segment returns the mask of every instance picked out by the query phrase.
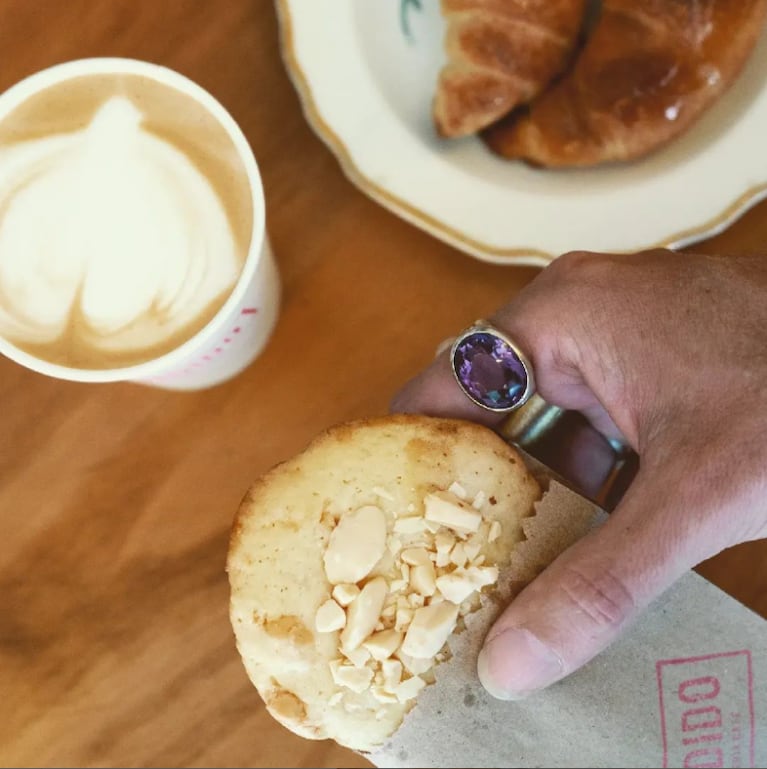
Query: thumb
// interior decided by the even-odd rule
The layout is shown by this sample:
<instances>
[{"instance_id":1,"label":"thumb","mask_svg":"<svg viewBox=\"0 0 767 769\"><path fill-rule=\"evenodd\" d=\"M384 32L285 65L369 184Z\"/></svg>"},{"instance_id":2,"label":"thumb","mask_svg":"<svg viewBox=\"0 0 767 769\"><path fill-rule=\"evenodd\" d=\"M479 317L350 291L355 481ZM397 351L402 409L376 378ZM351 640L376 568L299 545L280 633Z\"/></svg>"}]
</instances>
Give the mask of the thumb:
<instances>
[{"instance_id":1,"label":"thumb","mask_svg":"<svg viewBox=\"0 0 767 769\"><path fill-rule=\"evenodd\" d=\"M708 547L709 543L721 542L723 532L714 530L715 516L706 516L696 503L699 493L661 483L656 473L652 480L640 471L618 508L603 526L587 535L559 557L515 598L487 635L478 659L478 676L489 693L500 699L519 699L549 685L578 669L614 641L639 612L682 574L721 547Z\"/></svg>"}]
</instances>

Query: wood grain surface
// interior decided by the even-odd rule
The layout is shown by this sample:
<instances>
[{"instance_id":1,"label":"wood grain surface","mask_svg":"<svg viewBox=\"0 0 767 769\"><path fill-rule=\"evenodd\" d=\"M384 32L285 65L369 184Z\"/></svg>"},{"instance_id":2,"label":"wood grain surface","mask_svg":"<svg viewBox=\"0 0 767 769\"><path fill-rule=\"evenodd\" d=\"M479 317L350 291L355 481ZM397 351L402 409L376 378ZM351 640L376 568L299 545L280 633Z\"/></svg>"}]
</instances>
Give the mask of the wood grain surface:
<instances>
[{"instance_id":1,"label":"wood grain surface","mask_svg":"<svg viewBox=\"0 0 767 769\"><path fill-rule=\"evenodd\" d=\"M274 463L300 450L321 428L348 418L383 413L397 387L426 364L440 341L509 298L536 275L536 270L485 265L435 240L374 204L344 178L335 159L310 131L281 61L276 13L267 0L0 0L0 90L42 67L73 58L116 54L159 62L188 75L216 95L240 123L258 158L266 190L268 226L283 280L283 306L278 327L263 355L244 373L224 386L193 394L177 394L130 384L86 385L53 380L0 360L0 766L367 766L365 760L328 742L304 742L270 719L241 667L227 618L228 589L224 566L228 532L234 511L251 481ZM767 617L767 546L763 542L737 547L704 565L703 574ZM767 207L759 206L701 250L767 252Z\"/></svg>"}]
</instances>

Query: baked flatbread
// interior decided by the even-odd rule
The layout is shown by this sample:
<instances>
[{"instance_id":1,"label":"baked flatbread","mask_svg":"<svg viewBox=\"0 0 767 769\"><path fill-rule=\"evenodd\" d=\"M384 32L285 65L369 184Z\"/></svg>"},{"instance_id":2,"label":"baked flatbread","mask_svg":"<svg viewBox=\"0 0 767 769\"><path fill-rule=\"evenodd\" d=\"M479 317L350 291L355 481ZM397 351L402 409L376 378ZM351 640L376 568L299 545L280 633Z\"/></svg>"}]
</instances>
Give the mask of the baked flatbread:
<instances>
[{"instance_id":1,"label":"baked flatbread","mask_svg":"<svg viewBox=\"0 0 767 769\"><path fill-rule=\"evenodd\" d=\"M516 544L523 539L521 520L530 515L541 491L516 452L490 429L468 422L411 415L397 415L341 424L320 435L299 455L279 465L255 482L242 503L233 526L227 566L231 588L231 620L244 666L271 714L293 732L311 739L332 738L340 744L363 752L379 746L393 733L416 702L419 690L434 681L433 668L448 655L445 638L461 626L461 617L479 607L479 591L489 592Z\"/></svg>"}]
</instances>

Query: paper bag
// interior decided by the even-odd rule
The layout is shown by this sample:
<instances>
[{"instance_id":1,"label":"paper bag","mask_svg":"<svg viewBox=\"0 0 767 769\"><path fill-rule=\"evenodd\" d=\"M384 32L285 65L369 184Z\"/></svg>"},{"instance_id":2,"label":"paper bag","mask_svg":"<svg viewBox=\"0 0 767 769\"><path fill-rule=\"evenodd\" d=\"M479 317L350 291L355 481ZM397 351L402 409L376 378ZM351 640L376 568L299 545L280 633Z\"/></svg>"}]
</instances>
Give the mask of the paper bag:
<instances>
[{"instance_id":1,"label":"paper bag","mask_svg":"<svg viewBox=\"0 0 767 769\"><path fill-rule=\"evenodd\" d=\"M367 758L380 767L767 767L767 622L694 573L687 574L645 611L620 640L590 663L558 684L521 702L502 702L489 697L476 677L476 659L485 634L501 607L491 601L468 620L466 629L451 640L452 658L437 669L437 683L421 692L418 703L389 743ZM605 519L603 511L556 481L551 481L535 515L526 522L527 541L520 546L511 567L511 586L517 578L528 578L590 528Z\"/></svg>"}]
</instances>

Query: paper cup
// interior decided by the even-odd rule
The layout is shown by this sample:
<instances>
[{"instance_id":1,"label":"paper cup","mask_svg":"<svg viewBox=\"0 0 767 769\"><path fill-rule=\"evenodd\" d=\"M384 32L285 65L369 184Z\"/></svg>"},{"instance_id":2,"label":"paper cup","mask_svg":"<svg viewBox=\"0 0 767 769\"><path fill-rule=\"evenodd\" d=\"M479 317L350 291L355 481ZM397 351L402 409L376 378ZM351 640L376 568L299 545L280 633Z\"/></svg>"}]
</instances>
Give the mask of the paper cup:
<instances>
[{"instance_id":1,"label":"paper cup","mask_svg":"<svg viewBox=\"0 0 767 769\"><path fill-rule=\"evenodd\" d=\"M31 355L0 336L0 353L28 368L55 378L85 382L129 381L176 390L196 390L216 385L233 377L255 360L268 340L276 323L279 311L280 281L265 227L265 204L262 183L256 160L244 134L226 109L207 91L181 74L162 66L136 60L120 58L95 58L73 61L51 67L27 78L0 95L0 121L14 108L41 90L76 77L97 74L122 74L146 77L181 92L197 101L224 129L235 147L250 186L253 223L249 249L239 278L228 298L213 318L196 334L171 351L143 363L119 368L103 369L74 368L49 362Z\"/></svg>"}]
</instances>

